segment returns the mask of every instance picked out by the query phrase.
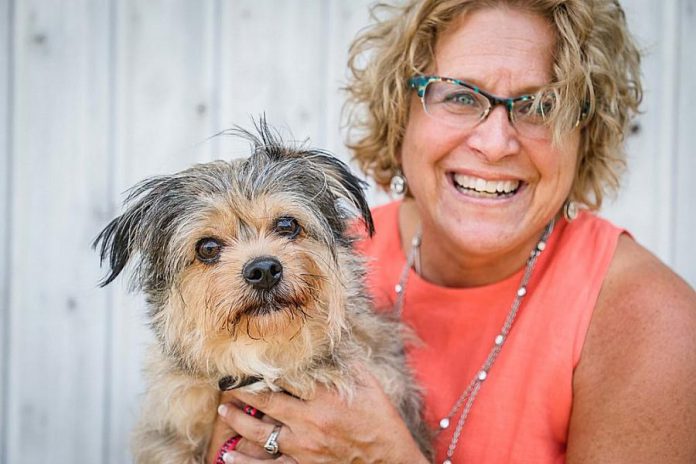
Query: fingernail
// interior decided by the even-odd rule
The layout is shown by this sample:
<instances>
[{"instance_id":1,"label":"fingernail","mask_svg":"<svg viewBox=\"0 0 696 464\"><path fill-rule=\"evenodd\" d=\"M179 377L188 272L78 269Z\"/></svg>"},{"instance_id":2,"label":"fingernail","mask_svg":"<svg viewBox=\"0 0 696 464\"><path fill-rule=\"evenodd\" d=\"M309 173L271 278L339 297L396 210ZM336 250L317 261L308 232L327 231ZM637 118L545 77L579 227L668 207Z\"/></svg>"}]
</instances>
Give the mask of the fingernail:
<instances>
[{"instance_id":1,"label":"fingernail","mask_svg":"<svg viewBox=\"0 0 696 464\"><path fill-rule=\"evenodd\" d=\"M228 464L233 464L234 462L234 456L229 453L224 453L222 457L224 462Z\"/></svg>"},{"instance_id":2,"label":"fingernail","mask_svg":"<svg viewBox=\"0 0 696 464\"><path fill-rule=\"evenodd\" d=\"M219 404L218 411L219 415L224 416L225 416L228 410L228 408L225 404L221 404L220 406Z\"/></svg>"}]
</instances>

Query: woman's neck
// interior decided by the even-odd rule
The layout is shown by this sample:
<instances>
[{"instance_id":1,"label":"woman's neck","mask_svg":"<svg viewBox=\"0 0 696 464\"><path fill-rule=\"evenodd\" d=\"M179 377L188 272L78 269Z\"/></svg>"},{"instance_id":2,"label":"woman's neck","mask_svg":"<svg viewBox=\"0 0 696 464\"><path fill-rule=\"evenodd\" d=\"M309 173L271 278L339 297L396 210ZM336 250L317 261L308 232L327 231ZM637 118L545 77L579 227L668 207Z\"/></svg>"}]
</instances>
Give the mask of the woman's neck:
<instances>
[{"instance_id":1,"label":"woman's neck","mask_svg":"<svg viewBox=\"0 0 696 464\"><path fill-rule=\"evenodd\" d=\"M419 254L419 273L423 279L440 286L460 288L488 285L508 278L523 268L531 251L539 240L538 236L531 237L528 242L510 249L503 249L490 252L483 250L466 250L456 246L449 240L439 234L426 224L422 225L413 201L404 201L399 216L401 240L405 255L411 253L412 238L417 234L421 234Z\"/></svg>"}]
</instances>

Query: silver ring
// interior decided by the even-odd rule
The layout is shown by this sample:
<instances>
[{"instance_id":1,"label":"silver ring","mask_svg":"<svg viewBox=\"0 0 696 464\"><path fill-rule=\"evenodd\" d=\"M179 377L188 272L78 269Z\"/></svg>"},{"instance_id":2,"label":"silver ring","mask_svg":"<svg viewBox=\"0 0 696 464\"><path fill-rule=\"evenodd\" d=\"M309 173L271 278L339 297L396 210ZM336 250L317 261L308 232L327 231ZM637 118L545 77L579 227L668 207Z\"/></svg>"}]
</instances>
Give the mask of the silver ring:
<instances>
[{"instance_id":1,"label":"silver ring","mask_svg":"<svg viewBox=\"0 0 696 464\"><path fill-rule=\"evenodd\" d=\"M264 450L271 455L277 455L279 452L279 446L277 440L280 430L282 426L280 425L275 425L272 431L263 446Z\"/></svg>"}]
</instances>

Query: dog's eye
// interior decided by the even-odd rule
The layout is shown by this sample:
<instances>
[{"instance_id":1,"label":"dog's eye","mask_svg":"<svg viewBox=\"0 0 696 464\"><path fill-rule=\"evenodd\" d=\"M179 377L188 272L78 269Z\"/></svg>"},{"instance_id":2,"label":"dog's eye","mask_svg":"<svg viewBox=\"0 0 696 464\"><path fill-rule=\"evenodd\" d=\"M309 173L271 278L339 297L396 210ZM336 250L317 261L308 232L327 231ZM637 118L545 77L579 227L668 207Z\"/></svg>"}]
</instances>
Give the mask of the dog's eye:
<instances>
[{"instance_id":1,"label":"dog's eye","mask_svg":"<svg viewBox=\"0 0 696 464\"><path fill-rule=\"evenodd\" d=\"M296 219L292 217L282 217L277 220L274 231L280 235L292 239L296 237L300 233L302 229L300 225Z\"/></svg>"},{"instance_id":2,"label":"dog's eye","mask_svg":"<svg viewBox=\"0 0 696 464\"><path fill-rule=\"evenodd\" d=\"M213 238L203 238L197 242L196 247L196 254L198 259L203 262L208 264L216 262L218 259L222 250L222 244L217 240Z\"/></svg>"}]
</instances>

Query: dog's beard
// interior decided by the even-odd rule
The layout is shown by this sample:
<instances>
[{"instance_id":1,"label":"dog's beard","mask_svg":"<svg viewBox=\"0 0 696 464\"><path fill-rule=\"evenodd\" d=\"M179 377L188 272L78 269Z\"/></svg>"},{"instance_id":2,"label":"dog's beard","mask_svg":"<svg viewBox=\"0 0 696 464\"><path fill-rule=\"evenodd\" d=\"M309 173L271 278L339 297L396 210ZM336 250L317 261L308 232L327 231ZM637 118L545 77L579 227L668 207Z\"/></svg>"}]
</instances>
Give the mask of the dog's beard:
<instances>
[{"instance_id":1,"label":"dog's beard","mask_svg":"<svg viewBox=\"0 0 696 464\"><path fill-rule=\"evenodd\" d=\"M337 273L325 272L306 258L294 261L296 268L288 264L283 280L270 290L257 290L242 282L238 269L225 269L219 265L215 270L201 265L187 274L172 291L168 303L155 320L165 344L188 370L212 377L223 375L264 375L271 379L276 369L290 370L329 352L339 335L343 319L342 292L344 287L336 281Z\"/></svg>"},{"instance_id":2,"label":"dog's beard","mask_svg":"<svg viewBox=\"0 0 696 464\"><path fill-rule=\"evenodd\" d=\"M212 311L222 315L223 322L221 326L233 339L237 339L241 333L253 340L264 340L277 336L285 336L291 339L298 333L310 317L316 316L319 301L317 292L309 286L291 290L281 288L277 290L248 292L248 297L236 302L223 302L223 306L231 304L228 311Z\"/></svg>"}]
</instances>

